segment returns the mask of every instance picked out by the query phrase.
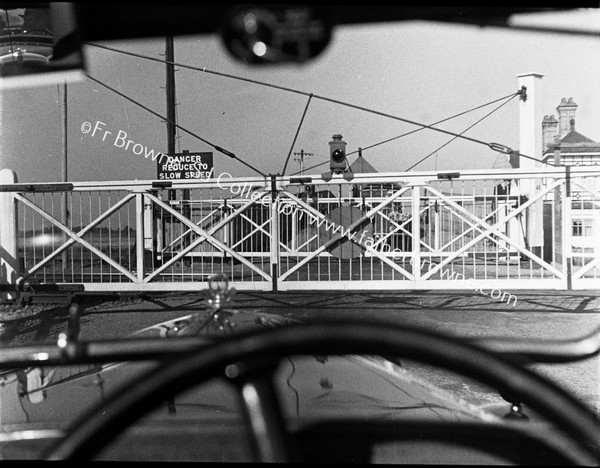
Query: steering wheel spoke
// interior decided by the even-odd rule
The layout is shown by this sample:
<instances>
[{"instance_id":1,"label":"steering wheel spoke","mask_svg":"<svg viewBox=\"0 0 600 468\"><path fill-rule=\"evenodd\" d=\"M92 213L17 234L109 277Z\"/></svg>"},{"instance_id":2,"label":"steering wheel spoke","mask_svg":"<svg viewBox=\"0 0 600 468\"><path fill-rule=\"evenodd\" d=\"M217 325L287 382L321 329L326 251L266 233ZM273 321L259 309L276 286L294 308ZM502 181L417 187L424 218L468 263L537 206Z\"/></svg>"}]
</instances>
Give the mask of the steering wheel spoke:
<instances>
[{"instance_id":1,"label":"steering wheel spoke","mask_svg":"<svg viewBox=\"0 0 600 468\"><path fill-rule=\"evenodd\" d=\"M292 461L289 438L285 429L285 425L281 410L281 406L273 384L273 374L269 372L242 378L238 384L240 388L247 424L250 429L255 449L256 458L261 462L288 462Z\"/></svg>"}]
</instances>

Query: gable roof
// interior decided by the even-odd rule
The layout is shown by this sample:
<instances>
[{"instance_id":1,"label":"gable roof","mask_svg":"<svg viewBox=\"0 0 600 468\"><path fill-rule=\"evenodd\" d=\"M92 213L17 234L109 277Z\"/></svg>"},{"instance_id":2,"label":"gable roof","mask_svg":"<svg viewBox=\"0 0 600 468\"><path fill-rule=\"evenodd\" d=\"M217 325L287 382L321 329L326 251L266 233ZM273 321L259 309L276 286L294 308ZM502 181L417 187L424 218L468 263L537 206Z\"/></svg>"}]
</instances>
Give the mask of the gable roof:
<instances>
[{"instance_id":1,"label":"gable roof","mask_svg":"<svg viewBox=\"0 0 600 468\"><path fill-rule=\"evenodd\" d=\"M586 137L575 130L571 130L571 131L564 135L560 140L561 144L570 143L590 143L594 144L596 142ZM590 145L593 146L595 145Z\"/></svg>"},{"instance_id":2,"label":"gable roof","mask_svg":"<svg viewBox=\"0 0 600 468\"><path fill-rule=\"evenodd\" d=\"M590 139L575 130L572 130L564 135L560 141L561 151L562 155L577 153L596 153L600 154L600 143ZM543 154L543 159L546 159L552 156L554 150L547 148Z\"/></svg>"},{"instance_id":3,"label":"gable roof","mask_svg":"<svg viewBox=\"0 0 600 468\"><path fill-rule=\"evenodd\" d=\"M350 165L350 170L354 173L376 173L378 172L364 157L360 156Z\"/></svg>"}]
</instances>

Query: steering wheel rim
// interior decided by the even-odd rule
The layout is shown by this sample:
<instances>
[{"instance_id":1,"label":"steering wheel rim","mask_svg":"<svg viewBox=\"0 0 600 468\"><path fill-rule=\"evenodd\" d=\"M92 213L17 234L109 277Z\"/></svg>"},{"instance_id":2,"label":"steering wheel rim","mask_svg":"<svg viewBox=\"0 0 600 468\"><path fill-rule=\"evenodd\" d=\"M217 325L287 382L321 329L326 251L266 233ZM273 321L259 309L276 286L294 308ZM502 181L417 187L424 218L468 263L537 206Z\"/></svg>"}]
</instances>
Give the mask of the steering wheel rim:
<instances>
[{"instance_id":1,"label":"steering wheel rim","mask_svg":"<svg viewBox=\"0 0 600 468\"><path fill-rule=\"evenodd\" d=\"M223 374L223 370L232 363L259 361L263 359L278 359L290 355L341 354L392 355L439 366L462 374L489 385L501 392L518 397L520 401L564 430L568 438L578 446L577 453L571 454L576 463L597 464L600 460L600 442L597 436L600 425L600 420L576 399L547 379L475 345L461 342L456 339L429 330L384 322L378 323L347 320L343 323L323 321L240 334L178 360L163 363L114 394L103 404L81 417L72 427L65 438L51 450L47 458L51 460L91 458L130 425L164 401L169 389L176 388L178 393Z\"/></svg>"}]
</instances>

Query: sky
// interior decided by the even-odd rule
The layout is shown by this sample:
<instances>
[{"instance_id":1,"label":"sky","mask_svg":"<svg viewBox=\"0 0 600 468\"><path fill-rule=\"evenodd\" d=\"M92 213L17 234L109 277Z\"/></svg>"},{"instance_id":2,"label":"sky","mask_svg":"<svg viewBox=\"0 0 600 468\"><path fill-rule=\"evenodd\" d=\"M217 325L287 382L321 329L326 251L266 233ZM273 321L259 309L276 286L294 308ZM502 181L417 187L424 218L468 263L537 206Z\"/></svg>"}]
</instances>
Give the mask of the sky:
<instances>
[{"instance_id":1,"label":"sky","mask_svg":"<svg viewBox=\"0 0 600 468\"><path fill-rule=\"evenodd\" d=\"M393 23L335 28L331 45L309 64L259 67L243 65L228 55L218 36L175 37L175 61L220 72L298 90L300 94L210 74L178 68L176 78L178 123L201 137L232 152L265 174L281 172L290 151L312 153L305 163L306 167L328 160L331 135L342 134L349 153L420 128L404 122L319 99L325 97L427 125L517 92L519 73L536 72L544 75L537 93L542 114L556 114L561 98L572 98L578 104L576 130L597 142L600 137L600 38L419 22ZM156 164L129 149L118 147L116 136L127 134L126 139L156 151L167 151L167 127L160 119L89 79L68 85L68 177L69 181L140 180L156 178ZM0 166L15 170L21 183L61 181L62 155L62 86L51 86L3 91ZM379 171L404 171L436 149L436 153L413 170L491 169L500 155L483 144L458 139L439 149L453 137L426 129L407 136L363 151L363 156ZM86 45L84 49L88 74L166 116L165 67L161 64ZM518 96L464 134L482 142L499 143L519 149ZM103 45L158 58L165 52L164 38L144 40L107 42ZM460 133L500 105L502 101L439 125L444 130ZM214 152L215 174L226 172L235 177L258 175L240 162ZM215 151L208 145L181 131L175 148L195 152ZM96 123L111 134L82 132L86 122L95 127ZM290 159L286 175L299 171L299 163ZM309 99L306 94L313 93L296 140L292 145ZM306 173L319 174L328 170L325 164ZM558 24L576 24L569 17L560 19ZM592 19L600 25L598 10L592 11Z\"/></svg>"}]
</instances>

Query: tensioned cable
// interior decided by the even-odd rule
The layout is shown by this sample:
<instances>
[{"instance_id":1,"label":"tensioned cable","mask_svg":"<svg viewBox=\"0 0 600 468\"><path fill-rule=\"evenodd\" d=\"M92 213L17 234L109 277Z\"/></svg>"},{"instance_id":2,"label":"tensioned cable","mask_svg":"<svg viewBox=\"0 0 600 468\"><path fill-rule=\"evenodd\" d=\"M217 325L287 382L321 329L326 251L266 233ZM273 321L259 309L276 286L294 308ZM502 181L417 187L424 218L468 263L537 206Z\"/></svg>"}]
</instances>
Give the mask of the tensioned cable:
<instances>
[{"instance_id":1,"label":"tensioned cable","mask_svg":"<svg viewBox=\"0 0 600 468\"><path fill-rule=\"evenodd\" d=\"M306 104L303 114L292 143L284 165L283 170L281 176L285 175L286 168L291 155L299 133L303 123L305 117L312 98L312 94L311 94Z\"/></svg>"},{"instance_id":2,"label":"tensioned cable","mask_svg":"<svg viewBox=\"0 0 600 468\"><path fill-rule=\"evenodd\" d=\"M496 103L505 99L514 97L521 94L520 92L516 92L489 102L452 116L447 118L443 119L431 124L432 125L436 125L461 116L479 109ZM419 128L402 134L377 143L371 145L366 147L361 147L361 150L364 151L381 145L412 134L422 131L425 128ZM346 154L349 156L358 153L358 149L352 152Z\"/></svg>"},{"instance_id":3,"label":"tensioned cable","mask_svg":"<svg viewBox=\"0 0 600 468\"><path fill-rule=\"evenodd\" d=\"M86 76L95 82L119 95L156 116L168 123L173 125L185 132L229 157L235 159L261 175L261 176L266 177L266 175L248 163L238 157L233 153L225 149L218 146L181 126L174 122L172 122L165 117L161 115L126 95L98 80L86 73Z\"/></svg>"},{"instance_id":4,"label":"tensioned cable","mask_svg":"<svg viewBox=\"0 0 600 468\"><path fill-rule=\"evenodd\" d=\"M325 161L309 167L305 169L303 169L303 171L307 171L329 163L329 160L328 160L326 161ZM290 175L293 176L300 174L300 171L294 173Z\"/></svg>"},{"instance_id":5,"label":"tensioned cable","mask_svg":"<svg viewBox=\"0 0 600 468\"><path fill-rule=\"evenodd\" d=\"M521 92L517 92L475 107L471 109L440 120L430 125L436 125L461 116L473 111L483 108L500 101L509 99L499 107L501 107L513 98L521 94ZM425 128L420 128L404 133L403 134L374 144L364 148L359 149L363 151L397 139L403 137L422 131ZM324 161L308 168L304 170L310 170L326 164L330 161ZM360 150L356 150L347 154L347 156L357 153ZM291 175L296 175L300 173L297 172ZM498 108L491 112L495 112Z\"/></svg>"},{"instance_id":6,"label":"tensioned cable","mask_svg":"<svg viewBox=\"0 0 600 468\"><path fill-rule=\"evenodd\" d=\"M453 132L438 128L408 119L396 116L383 112L342 101L298 90L238 76L206 69L206 67L197 67L176 62L157 58L113 48L111 47L87 42L86 44L96 47L116 52L165 64L171 64L179 67L219 76L256 84L306 96L310 96L328 102L352 108L414 125L460 138L489 147L493 150L505 152L507 154L513 151L506 146L496 143L490 143L477 139L463 135L459 135Z\"/></svg>"},{"instance_id":7,"label":"tensioned cable","mask_svg":"<svg viewBox=\"0 0 600 468\"><path fill-rule=\"evenodd\" d=\"M469 130L490 116L504 106L510 102L517 96L515 94L504 102L495 108L475 122L462 131L461 134ZM408 168L405 172L409 171L427 159L452 142L458 138L454 137L443 144L438 148L430 153L414 164Z\"/></svg>"}]
</instances>

